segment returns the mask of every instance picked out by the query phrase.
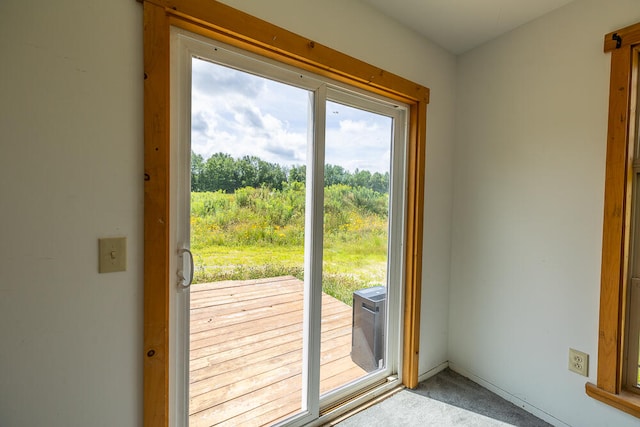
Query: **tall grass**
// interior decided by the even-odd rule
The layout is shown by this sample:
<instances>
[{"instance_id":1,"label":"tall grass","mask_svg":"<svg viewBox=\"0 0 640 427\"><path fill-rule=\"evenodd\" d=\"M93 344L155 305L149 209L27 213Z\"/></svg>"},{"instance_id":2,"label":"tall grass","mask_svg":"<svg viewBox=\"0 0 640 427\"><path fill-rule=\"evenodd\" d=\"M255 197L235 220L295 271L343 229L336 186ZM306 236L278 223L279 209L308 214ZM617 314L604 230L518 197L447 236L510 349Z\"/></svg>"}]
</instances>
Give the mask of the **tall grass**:
<instances>
[{"instance_id":1,"label":"tall grass","mask_svg":"<svg viewBox=\"0 0 640 427\"><path fill-rule=\"evenodd\" d=\"M219 192L191 193L191 248L195 258L196 267L194 283L291 275L302 279L304 258L305 190L302 184L294 182L279 190L248 187L236 190L234 194ZM379 193L367 188L339 184L325 188L323 274L323 291L349 304L354 290L385 283L386 273L388 195Z\"/></svg>"}]
</instances>

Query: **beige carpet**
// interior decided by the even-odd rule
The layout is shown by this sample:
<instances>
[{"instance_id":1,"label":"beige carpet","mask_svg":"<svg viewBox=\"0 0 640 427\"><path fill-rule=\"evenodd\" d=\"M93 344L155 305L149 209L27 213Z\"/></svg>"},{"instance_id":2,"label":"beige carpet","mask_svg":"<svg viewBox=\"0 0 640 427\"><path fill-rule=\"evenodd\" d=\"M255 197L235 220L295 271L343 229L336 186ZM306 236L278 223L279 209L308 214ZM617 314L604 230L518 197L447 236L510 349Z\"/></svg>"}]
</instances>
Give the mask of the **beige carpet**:
<instances>
[{"instance_id":1,"label":"beige carpet","mask_svg":"<svg viewBox=\"0 0 640 427\"><path fill-rule=\"evenodd\" d=\"M413 427L448 427L455 426L482 427L507 426L530 427L549 427L549 424L464 377L448 369L422 383L414 390L404 390L377 404L337 424L340 427Z\"/></svg>"}]
</instances>

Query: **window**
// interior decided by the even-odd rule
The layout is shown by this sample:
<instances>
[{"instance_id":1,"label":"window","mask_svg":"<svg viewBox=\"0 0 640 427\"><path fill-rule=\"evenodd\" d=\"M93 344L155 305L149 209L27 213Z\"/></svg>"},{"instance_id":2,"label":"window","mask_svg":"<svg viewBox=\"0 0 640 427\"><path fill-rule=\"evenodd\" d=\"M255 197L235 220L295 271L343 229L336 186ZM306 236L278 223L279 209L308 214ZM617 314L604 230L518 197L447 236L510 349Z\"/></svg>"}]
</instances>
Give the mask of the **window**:
<instances>
[{"instance_id":1,"label":"window","mask_svg":"<svg viewBox=\"0 0 640 427\"><path fill-rule=\"evenodd\" d=\"M169 292L174 283L174 275L170 270L170 258L174 249L170 245L170 223L175 220L170 213L170 121L171 116L170 87L170 49L171 27L179 28L228 45L350 85L366 92L396 100L408 106L406 182L406 196L402 212L405 222L404 273L403 316L402 320L403 342L401 360L403 385L415 388L418 378L419 308L420 292L424 179L424 156L426 125L426 107L429 95L428 89L216 2L145 0L144 4L145 138L145 204L144 305L144 426L165 426L169 424L169 390L170 374L169 329L170 315Z\"/></svg>"},{"instance_id":2,"label":"window","mask_svg":"<svg viewBox=\"0 0 640 427\"><path fill-rule=\"evenodd\" d=\"M638 142L638 73L640 50L640 23L605 35L605 52L611 52L611 72L604 211L598 358L597 384L586 384L586 390L588 395L640 418L639 356L640 338L640 298L638 286L640 275L640 184L640 148Z\"/></svg>"}]
</instances>

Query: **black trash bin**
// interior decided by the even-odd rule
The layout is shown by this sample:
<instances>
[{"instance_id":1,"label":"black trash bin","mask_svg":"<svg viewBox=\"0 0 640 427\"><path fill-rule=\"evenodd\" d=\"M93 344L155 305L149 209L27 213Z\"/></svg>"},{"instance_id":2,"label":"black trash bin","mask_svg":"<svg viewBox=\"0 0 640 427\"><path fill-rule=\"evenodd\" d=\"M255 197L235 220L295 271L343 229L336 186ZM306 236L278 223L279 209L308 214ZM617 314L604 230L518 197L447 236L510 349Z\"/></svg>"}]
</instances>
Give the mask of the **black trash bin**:
<instances>
[{"instance_id":1,"label":"black trash bin","mask_svg":"<svg viewBox=\"0 0 640 427\"><path fill-rule=\"evenodd\" d=\"M382 285L353 292L352 339L351 359L368 373L384 366L385 343L386 287Z\"/></svg>"}]
</instances>

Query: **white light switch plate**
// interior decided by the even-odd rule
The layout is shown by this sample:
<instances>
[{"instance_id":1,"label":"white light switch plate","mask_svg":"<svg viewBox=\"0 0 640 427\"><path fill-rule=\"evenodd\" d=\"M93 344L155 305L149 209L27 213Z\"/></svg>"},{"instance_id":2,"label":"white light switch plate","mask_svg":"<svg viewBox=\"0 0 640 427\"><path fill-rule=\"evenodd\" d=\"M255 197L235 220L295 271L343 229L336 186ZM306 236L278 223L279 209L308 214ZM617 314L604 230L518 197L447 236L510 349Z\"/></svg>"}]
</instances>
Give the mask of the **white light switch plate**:
<instances>
[{"instance_id":1,"label":"white light switch plate","mask_svg":"<svg viewBox=\"0 0 640 427\"><path fill-rule=\"evenodd\" d=\"M126 270L126 237L120 237L116 238L103 238L99 239L99 273L104 273L124 271Z\"/></svg>"}]
</instances>

